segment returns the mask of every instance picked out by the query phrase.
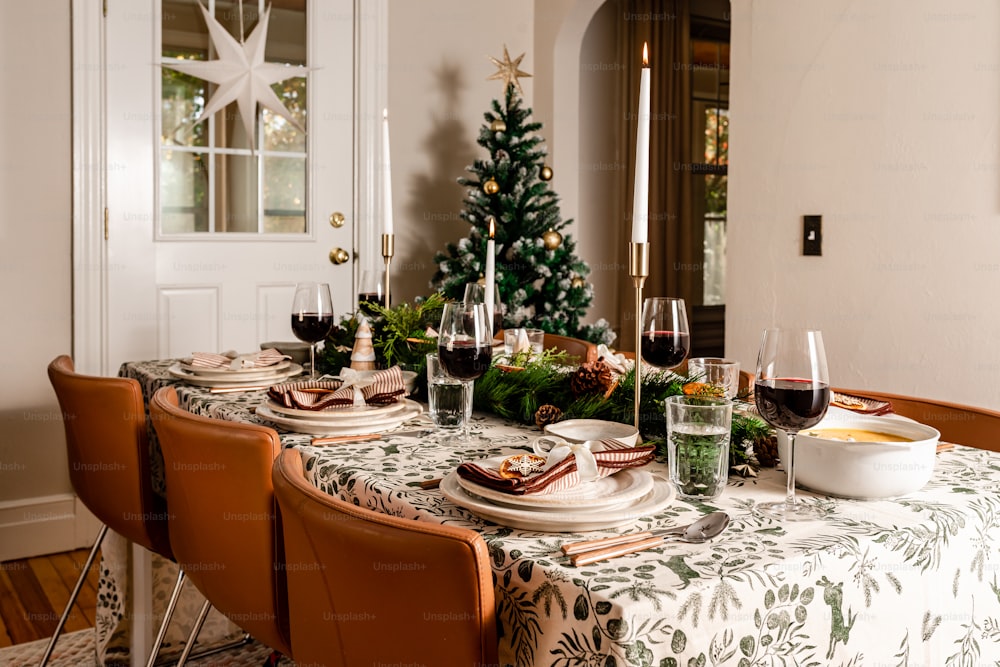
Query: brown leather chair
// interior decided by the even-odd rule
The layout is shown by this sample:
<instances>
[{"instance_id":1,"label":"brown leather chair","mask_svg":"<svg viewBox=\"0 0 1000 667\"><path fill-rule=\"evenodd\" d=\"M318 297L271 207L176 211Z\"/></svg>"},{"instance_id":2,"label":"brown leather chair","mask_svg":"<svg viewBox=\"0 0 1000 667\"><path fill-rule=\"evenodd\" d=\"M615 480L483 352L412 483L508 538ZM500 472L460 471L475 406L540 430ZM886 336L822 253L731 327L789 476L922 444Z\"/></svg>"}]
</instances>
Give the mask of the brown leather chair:
<instances>
[{"instance_id":1,"label":"brown leather chair","mask_svg":"<svg viewBox=\"0 0 1000 667\"><path fill-rule=\"evenodd\" d=\"M273 485L281 510L287 567L292 644L296 660L308 664L348 667L376 664L412 664L462 666L498 664L494 591L487 547L479 534L467 529L410 520L363 509L318 490L305 479L300 452L287 448L273 465Z\"/></svg>"},{"instance_id":2,"label":"brown leather chair","mask_svg":"<svg viewBox=\"0 0 1000 667\"><path fill-rule=\"evenodd\" d=\"M993 451L1000 451L1000 412L981 408L922 398L866 390L844 389L835 389L834 391L861 397L890 402L894 413L904 416L933 427L940 432L942 441Z\"/></svg>"},{"instance_id":3,"label":"brown leather chair","mask_svg":"<svg viewBox=\"0 0 1000 667\"><path fill-rule=\"evenodd\" d=\"M168 534L166 502L153 492L146 414L140 385L135 379L100 377L77 374L71 357L62 354L48 365L48 375L59 402L65 431L70 480L75 492L82 502L103 524L65 609L39 665L46 665L104 538L109 528L142 547L172 560L173 554ZM149 659L154 661L160 645L158 640ZM170 619L169 612L164 618L160 638Z\"/></svg>"},{"instance_id":4,"label":"brown leather chair","mask_svg":"<svg viewBox=\"0 0 1000 667\"><path fill-rule=\"evenodd\" d=\"M565 352L571 356L579 363L583 363L596 361L598 357L597 350L597 345L588 341L550 333L544 333L543 346L546 350L555 348L556 350ZM503 331L501 330L495 335L495 339L501 342L503 341Z\"/></svg>"},{"instance_id":5,"label":"brown leather chair","mask_svg":"<svg viewBox=\"0 0 1000 667\"><path fill-rule=\"evenodd\" d=\"M271 467L282 446L278 434L273 429L260 425L197 416L179 407L174 387L163 387L154 394L148 407L164 458L168 503L170 507L169 534L177 561L207 600L184 650L190 651L211 605L262 643L281 653L291 655L287 629L287 595L277 510L271 482Z\"/></svg>"}]
</instances>

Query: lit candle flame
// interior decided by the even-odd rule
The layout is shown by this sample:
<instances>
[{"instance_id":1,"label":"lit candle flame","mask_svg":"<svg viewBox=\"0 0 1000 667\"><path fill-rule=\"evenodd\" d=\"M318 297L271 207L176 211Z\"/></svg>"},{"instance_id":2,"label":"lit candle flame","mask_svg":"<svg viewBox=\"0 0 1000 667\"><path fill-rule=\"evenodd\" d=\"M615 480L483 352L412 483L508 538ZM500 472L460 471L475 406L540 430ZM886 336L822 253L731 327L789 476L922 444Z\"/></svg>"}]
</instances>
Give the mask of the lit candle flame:
<instances>
[{"instance_id":1,"label":"lit candle flame","mask_svg":"<svg viewBox=\"0 0 1000 667\"><path fill-rule=\"evenodd\" d=\"M490 218L489 231L489 239L493 239L495 235L495 217L491 216Z\"/></svg>"},{"instance_id":2,"label":"lit candle flame","mask_svg":"<svg viewBox=\"0 0 1000 667\"><path fill-rule=\"evenodd\" d=\"M648 59L648 43L644 42L643 51L643 57L642 59L643 63L643 67L648 67L649 64Z\"/></svg>"}]
</instances>

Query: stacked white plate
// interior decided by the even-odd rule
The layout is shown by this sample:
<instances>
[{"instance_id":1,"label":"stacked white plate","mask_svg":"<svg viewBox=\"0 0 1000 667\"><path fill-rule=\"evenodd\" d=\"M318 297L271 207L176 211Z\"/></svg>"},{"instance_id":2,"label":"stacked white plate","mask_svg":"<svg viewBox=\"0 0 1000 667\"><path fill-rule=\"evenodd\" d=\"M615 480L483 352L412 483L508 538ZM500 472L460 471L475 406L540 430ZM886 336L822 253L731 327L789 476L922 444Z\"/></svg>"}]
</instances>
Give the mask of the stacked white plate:
<instances>
[{"instance_id":1,"label":"stacked white plate","mask_svg":"<svg viewBox=\"0 0 1000 667\"><path fill-rule=\"evenodd\" d=\"M266 403L256 408L256 415L289 431L317 435L362 435L387 431L422 413L422 405L406 398L395 403L383 406L367 406L311 411L286 407L270 399Z\"/></svg>"},{"instance_id":2,"label":"stacked white plate","mask_svg":"<svg viewBox=\"0 0 1000 667\"><path fill-rule=\"evenodd\" d=\"M301 365L285 360L271 366L260 368L205 368L191 365L191 358L186 358L167 369L170 375L192 385L201 387L220 388L244 386L261 386L275 384L301 373L303 369Z\"/></svg>"},{"instance_id":3,"label":"stacked white plate","mask_svg":"<svg viewBox=\"0 0 1000 667\"><path fill-rule=\"evenodd\" d=\"M493 490L461 477L454 470L439 483L442 494L456 504L491 522L521 529L549 532L580 532L616 527L633 523L641 517L655 514L667 507L674 498L673 486L666 480L656 477L646 469L633 468L556 493L515 495ZM498 466L505 456L485 460L482 465Z\"/></svg>"}]
</instances>

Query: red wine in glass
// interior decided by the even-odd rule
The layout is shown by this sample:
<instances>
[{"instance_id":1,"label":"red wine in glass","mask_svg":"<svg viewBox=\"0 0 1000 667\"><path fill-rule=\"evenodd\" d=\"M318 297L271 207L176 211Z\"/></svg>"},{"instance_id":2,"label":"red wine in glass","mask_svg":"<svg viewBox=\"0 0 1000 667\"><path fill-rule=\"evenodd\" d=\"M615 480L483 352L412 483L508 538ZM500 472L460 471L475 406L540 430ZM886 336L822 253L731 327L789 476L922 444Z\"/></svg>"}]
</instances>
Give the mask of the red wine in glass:
<instances>
[{"instance_id":1,"label":"red wine in glass","mask_svg":"<svg viewBox=\"0 0 1000 667\"><path fill-rule=\"evenodd\" d=\"M358 293L358 300L359 304L370 303L375 303L384 307L385 307L385 301L381 294L372 292Z\"/></svg>"},{"instance_id":2,"label":"red wine in glass","mask_svg":"<svg viewBox=\"0 0 1000 667\"><path fill-rule=\"evenodd\" d=\"M757 407L765 421L777 428L788 431L797 431L815 426L825 415L830 399L830 389L827 384L810 380L791 378L777 378L755 381L755 398Z\"/></svg>"},{"instance_id":3,"label":"red wine in glass","mask_svg":"<svg viewBox=\"0 0 1000 667\"><path fill-rule=\"evenodd\" d=\"M476 341L470 340L468 341L453 341L450 345L440 345L438 350L440 362L448 375L463 380L473 380L482 376L490 367L492 356L492 346L477 345Z\"/></svg>"},{"instance_id":4,"label":"red wine in glass","mask_svg":"<svg viewBox=\"0 0 1000 667\"><path fill-rule=\"evenodd\" d=\"M673 368L679 365L687 356L689 349L689 334L684 332L664 331L647 331L642 333L641 344L641 355L646 362L661 368Z\"/></svg>"},{"instance_id":5,"label":"red wine in glass","mask_svg":"<svg viewBox=\"0 0 1000 667\"><path fill-rule=\"evenodd\" d=\"M332 314L328 315L323 315L316 313L291 314L291 325L293 333L299 340L309 343L316 343L325 339L332 329L334 322L334 317Z\"/></svg>"}]
</instances>

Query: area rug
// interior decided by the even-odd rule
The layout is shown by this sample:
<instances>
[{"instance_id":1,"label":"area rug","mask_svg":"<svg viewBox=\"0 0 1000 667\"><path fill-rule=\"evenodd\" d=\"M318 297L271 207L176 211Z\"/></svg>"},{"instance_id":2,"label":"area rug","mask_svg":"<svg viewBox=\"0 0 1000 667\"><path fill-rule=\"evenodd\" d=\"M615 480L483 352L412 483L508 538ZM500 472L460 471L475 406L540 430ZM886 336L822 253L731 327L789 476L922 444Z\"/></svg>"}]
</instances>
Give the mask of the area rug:
<instances>
[{"instance_id":1,"label":"area rug","mask_svg":"<svg viewBox=\"0 0 1000 667\"><path fill-rule=\"evenodd\" d=\"M94 631L90 629L64 634L59 640L49 664L52 667L98 667L94 645ZM261 667L271 653L270 649L256 642L251 643L222 652L194 660L189 660L187 664L193 667ZM45 639L0 649L0 667L36 667L49 641ZM279 664L282 667L294 667L294 662L283 658Z\"/></svg>"}]
</instances>

